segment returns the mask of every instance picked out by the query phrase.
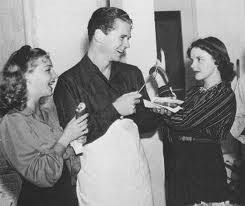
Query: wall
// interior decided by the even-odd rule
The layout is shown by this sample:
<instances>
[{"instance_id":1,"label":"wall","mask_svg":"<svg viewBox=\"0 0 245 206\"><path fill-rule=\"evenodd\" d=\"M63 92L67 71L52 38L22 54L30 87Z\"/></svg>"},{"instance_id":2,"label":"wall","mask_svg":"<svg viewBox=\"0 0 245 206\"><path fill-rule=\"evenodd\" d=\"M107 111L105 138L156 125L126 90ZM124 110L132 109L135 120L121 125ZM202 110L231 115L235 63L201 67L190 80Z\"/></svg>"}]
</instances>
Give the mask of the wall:
<instances>
[{"instance_id":1,"label":"wall","mask_svg":"<svg viewBox=\"0 0 245 206\"><path fill-rule=\"evenodd\" d=\"M78 62L87 50L87 27L88 21L92 13L97 7L103 3L102 1L89 1L73 0L72 2L65 0L51 0L53 1L45 0L23 0L25 11L26 29L27 43L35 47L39 47L43 48L49 52L53 61L54 67L58 74L60 74Z\"/></svg>"},{"instance_id":2,"label":"wall","mask_svg":"<svg viewBox=\"0 0 245 206\"><path fill-rule=\"evenodd\" d=\"M197 0L196 3L197 25L197 31L199 37L203 37L211 35L215 36L219 38L224 42L227 47L231 60L235 63L236 59L240 59L241 63L241 69L244 74L245 62L245 36L244 34L245 30L245 26L244 22L245 18L245 0L235 0L237 1L229 0L218 0L214 1L210 0Z\"/></svg>"},{"instance_id":3,"label":"wall","mask_svg":"<svg viewBox=\"0 0 245 206\"><path fill-rule=\"evenodd\" d=\"M0 72L2 69L4 64L5 64L11 53L20 48L25 42L25 37L24 32L23 21L22 2L19 0L0 0L0 54Z\"/></svg>"}]
</instances>

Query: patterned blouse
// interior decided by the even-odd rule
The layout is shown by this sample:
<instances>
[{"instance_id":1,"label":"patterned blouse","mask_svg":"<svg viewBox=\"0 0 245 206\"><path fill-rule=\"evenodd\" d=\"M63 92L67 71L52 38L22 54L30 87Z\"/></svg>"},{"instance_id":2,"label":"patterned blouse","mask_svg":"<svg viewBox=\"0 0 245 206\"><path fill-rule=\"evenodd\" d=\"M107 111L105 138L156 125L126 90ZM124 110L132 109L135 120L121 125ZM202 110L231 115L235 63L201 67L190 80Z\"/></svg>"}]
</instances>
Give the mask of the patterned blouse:
<instances>
[{"instance_id":1,"label":"patterned blouse","mask_svg":"<svg viewBox=\"0 0 245 206\"><path fill-rule=\"evenodd\" d=\"M178 135L191 136L197 139L201 138L213 140L218 142L222 140L226 136L230 129L234 120L236 109L236 103L235 96L230 86L227 83L223 82L208 89L201 87L194 87L187 93L186 98L182 106L184 110L181 110L172 116L165 119L166 123L174 130L174 133ZM172 135L173 139L175 135Z\"/></svg>"}]
</instances>

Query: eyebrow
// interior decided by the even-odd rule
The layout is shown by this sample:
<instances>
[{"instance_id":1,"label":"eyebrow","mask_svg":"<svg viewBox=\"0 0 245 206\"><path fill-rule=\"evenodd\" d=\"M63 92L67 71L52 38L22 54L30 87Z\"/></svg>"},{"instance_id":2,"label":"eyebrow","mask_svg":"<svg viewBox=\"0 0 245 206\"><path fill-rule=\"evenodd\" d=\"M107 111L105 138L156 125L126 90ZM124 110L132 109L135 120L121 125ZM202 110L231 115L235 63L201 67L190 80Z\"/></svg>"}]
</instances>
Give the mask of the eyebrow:
<instances>
[{"instance_id":1,"label":"eyebrow","mask_svg":"<svg viewBox=\"0 0 245 206\"><path fill-rule=\"evenodd\" d=\"M204 58L206 56L198 55L196 56L192 57L194 56L190 56L190 58Z\"/></svg>"},{"instance_id":2,"label":"eyebrow","mask_svg":"<svg viewBox=\"0 0 245 206\"><path fill-rule=\"evenodd\" d=\"M127 39L131 39L131 36L130 36L123 34L120 36L124 38L127 37Z\"/></svg>"}]
</instances>

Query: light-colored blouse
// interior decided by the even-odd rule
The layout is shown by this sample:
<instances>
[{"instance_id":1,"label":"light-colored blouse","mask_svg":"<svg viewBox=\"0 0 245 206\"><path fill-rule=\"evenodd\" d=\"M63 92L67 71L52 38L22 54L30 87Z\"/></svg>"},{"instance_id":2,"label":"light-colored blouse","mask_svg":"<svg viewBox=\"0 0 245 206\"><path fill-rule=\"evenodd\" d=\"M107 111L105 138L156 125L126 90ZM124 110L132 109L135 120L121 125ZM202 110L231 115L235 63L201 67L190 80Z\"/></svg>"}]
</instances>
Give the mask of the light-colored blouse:
<instances>
[{"instance_id":1,"label":"light-colored blouse","mask_svg":"<svg viewBox=\"0 0 245 206\"><path fill-rule=\"evenodd\" d=\"M29 107L20 112L16 110L9 113L4 116L0 124L0 137L2 140L1 149L6 159L17 171L23 177L32 183L40 187L50 187L54 185L61 176L63 167L63 158L52 149L55 144L62 134L62 129L59 125L57 117L54 112L46 108L41 108L42 119L35 114Z\"/></svg>"},{"instance_id":2,"label":"light-colored blouse","mask_svg":"<svg viewBox=\"0 0 245 206\"><path fill-rule=\"evenodd\" d=\"M240 136L245 127L245 79L243 75L241 78L236 81L233 81L233 84L235 84L234 88L233 88L235 93L237 106L237 109L234 123L233 124L231 130L231 134L236 138L243 143L245 143L244 137Z\"/></svg>"}]
</instances>

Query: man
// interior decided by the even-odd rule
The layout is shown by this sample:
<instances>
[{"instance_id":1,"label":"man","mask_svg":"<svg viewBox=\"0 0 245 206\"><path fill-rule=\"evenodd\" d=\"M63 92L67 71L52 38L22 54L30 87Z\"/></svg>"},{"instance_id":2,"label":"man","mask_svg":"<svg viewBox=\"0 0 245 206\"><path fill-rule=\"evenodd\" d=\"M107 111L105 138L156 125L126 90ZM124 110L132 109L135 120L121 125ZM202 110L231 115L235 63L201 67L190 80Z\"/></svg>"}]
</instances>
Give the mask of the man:
<instances>
[{"instance_id":1,"label":"man","mask_svg":"<svg viewBox=\"0 0 245 206\"><path fill-rule=\"evenodd\" d=\"M62 127L65 127L69 120L74 116L77 105L81 102L85 102L87 111L90 115L88 124L89 132L87 136L87 143L91 143L105 133L111 124L113 122L122 116L126 116L133 119L138 125L140 132L147 132L156 129L157 123L156 115L144 107L142 99L150 99L145 88L140 93L136 92L144 85L144 79L142 73L137 67L127 64L119 62L129 46L129 40L131 37L132 21L124 10L111 7L109 8L105 7L97 10L93 13L88 25L89 47L87 54L82 59L79 63L67 71L60 75L54 94L54 99L58 112L60 122Z\"/></svg>"},{"instance_id":2,"label":"man","mask_svg":"<svg viewBox=\"0 0 245 206\"><path fill-rule=\"evenodd\" d=\"M99 8L94 12L88 24L89 49L87 53L80 62L59 77L54 94L54 100L56 105L61 126L65 127L68 122L75 114L75 109L80 102L86 103L86 109L89 114L87 141L86 151L81 158L82 169L80 171L79 181L83 180L81 184L84 193L79 197L80 204L87 205L108 205L119 204L114 202L120 201L122 205L128 205L131 200L130 205L150 206L153 204L149 178L149 174L140 174L143 175L141 186L137 185L139 181L131 186L126 186L131 183L127 180L122 180L117 187L115 182L119 180L119 177L113 179L113 174L120 176L114 170L124 174L131 170L130 166L122 165L126 168L120 168L124 161L119 158L118 161L114 161L118 155L125 159L126 153L130 154L133 158L142 155L139 159L143 162L136 172L148 171L148 167L145 163L145 158L140 144L138 148L140 155L132 152L129 147L124 154L117 153L122 150L122 145L128 144L121 137L125 130L121 129L122 124L127 125L129 130L135 132L134 127L131 123L124 121L115 121L123 117L133 119L137 125L140 132L146 132L153 131L159 123L158 115L145 108L142 99L150 99L144 86L142 91L138 92L144 84L144 79L140 70L135 66L119 62L125 54L126 49L130 47L129 40L131 37L132 21L126 12L120 9L111 7ZM92 173L89 167L87 174L82 174L86 169L86 167L94 161L101 161L105 157L104 167L97 170L108 168L105 164L113 164L113 171L106 172L107 175L99 175L102 176L110 176L111 179L107 181L106 185L102 184L98 185L102 180ZM114 122L119 122L118 132L111 131L115 126ZM101 156L95 159L96 154L90 151L91 148L98 153L100 151ZM91 197L88 194L89 187L92 187ZM87 183L92 176L95 181ZM105 143L108 138L114 143ZM116 140L120 138L123 142L119 144ZM112 133L114 137L108 137L108 133ZM111 155L105 156L111 151L115 151ZM98 147L95 146L102 142L102 146ZM88 160L85 158L93 158L93 160ZM113 184L110 190L109 184ZM141 190L149 190L141 193ZM114 163L109 163L109 159ZM136 169L138 165L133 165ZM123 194L126 190L128 194ZM118 151L114 150L116 146ZM113 160L110 157L115 156ZM123 173L125 169L129 170ZM112 198L113 194L117 196ZM121 161L121 165L117 164ZM141 165L145 165L143 169ZM87 175L85 179L83 175ZM120 192L116 191L120 188Z\"/></svg>"}]
</instances>

